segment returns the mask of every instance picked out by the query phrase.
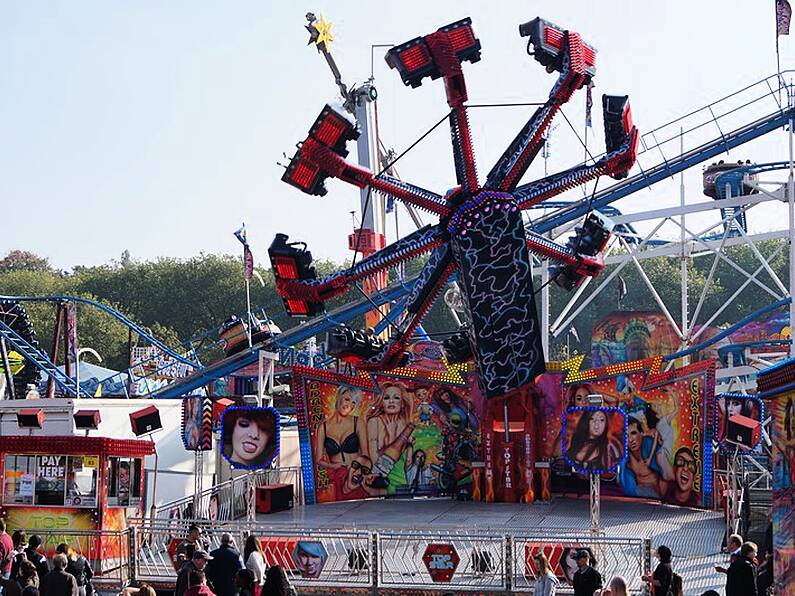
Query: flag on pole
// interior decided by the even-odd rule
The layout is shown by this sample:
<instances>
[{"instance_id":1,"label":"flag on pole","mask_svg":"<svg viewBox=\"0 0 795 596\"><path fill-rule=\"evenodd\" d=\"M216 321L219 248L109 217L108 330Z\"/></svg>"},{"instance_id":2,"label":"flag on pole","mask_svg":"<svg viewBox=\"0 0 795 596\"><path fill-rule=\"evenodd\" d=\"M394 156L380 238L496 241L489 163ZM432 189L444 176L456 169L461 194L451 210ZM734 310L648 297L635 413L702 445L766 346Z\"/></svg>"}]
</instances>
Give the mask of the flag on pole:
<instances>
[{"instance_id":1,"label":"flag on pole","mask_svg":"<svg viewBox=\"0 0 795 596\"><path fill-rule=\"evenodd\" d=\"M254 262L253 255L248 244L244 244L243 253L244 276L247 281L250 281L253 275L254 269Z\"/></svg>"},{"instance_id":2,"label":"flag on pole","mask_svg":"<svg viewBox=\"0 0 795 596\"><path fill-rule=\"evenodd\" d=\"M246 227L244 223L238 230L234 232L235 237L241 242L244 246L247 245L247 240Z\"/></svg>"},{"instance_id":3,"label":"flag on pole","mask_svg":"<svg viewBox=\"0 0 795 596\"><path fill-rule=\"evenodd\" d=\"M776 0L776 20L777 36L784 35L789 35L789 31L792 11L790 3L786 0Z\"/></svg>"},{"instance_id":4,"label":"flag on pole","mask_svg":"<svg viewBox=\"0 0 795 596\"><path fill-rule=\"evenodd\" d=\"M592 91L594 84L592 80L587 83L586 98L586 109L585 118L586 126L592 128L592 112L593 102Z\"/></svg>"},{"instance_id":5,"label":"flag on pole","mask_svg":"<svg viewBox=\"0 0 795 596\"><path fill-rule=\"evenodd\" d=\"M253 275L254 269L254 263L253 254L248 244L245 224L243 224L241 228L234 232L235 237L243 244L243 254L244 276L246 281L250 281Z\"/></svg>"}]
</instances>

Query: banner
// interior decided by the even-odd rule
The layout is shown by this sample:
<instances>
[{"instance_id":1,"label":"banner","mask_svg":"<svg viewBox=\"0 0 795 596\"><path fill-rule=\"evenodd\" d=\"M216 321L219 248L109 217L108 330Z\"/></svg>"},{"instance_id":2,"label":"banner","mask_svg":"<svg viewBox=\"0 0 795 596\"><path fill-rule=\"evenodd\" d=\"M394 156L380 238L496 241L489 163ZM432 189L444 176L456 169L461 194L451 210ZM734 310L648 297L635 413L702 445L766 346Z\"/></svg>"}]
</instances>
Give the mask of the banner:
<instances>
[{"instance_id":1,"label":"banner","mask_svg":"<svg viewBox=\"0 0 795 596\"><path fill-rule=\"evenodd\" d=\"M773 484L772 506L774 553L774 565L775 585L782 596L795 596L795 391L791 390L775 395L772 400L772 430Z\"/></svg>"},{"instance_id":2,"label":"banner","mask_svg":"<svg viewBox=\"0 0 795 596\"><path fill-rule=\"evenodd\" d=\"M558 365L563 369L564 378L558 406L549 392L550 382L538 384L545 390L540 409L542 435L539 458L550 457L553 464L553 489L567 491L583 481L566 462L561 444L569 445L575 430L570 424L563 435L562 417L566 407L586 407L591 399L600 400L604 406L621 409L627 419L626 442L626 461L612 474L604 474L602 480L602 494L657 499L676 505L707 507L712 506L712 440L714 432L714 418L708 415L714 406L714 361L701 362L661 373L661 358L629 362L595 370L579 370L583 356ZM545 439L551 442L552 448L545 444Z\"/></svg>"},{"instance_id":3,"label":"banner","mask_svg":"<svg viewBox=\"0 0 795 596\"><path fill-rule=\"evenodd\" d=\"M409 378L409 369L398 370L399 376L352 377L296 365L293 371L305 483L309 502L325 502L385 496L411 496L451 494L472 482L472 462L480 453L480 422L484 402L473 382L463 386L441 384L428 379L435 371L424 371L417 380Z\"/></svg>"},{"instance_id":4,"label":"banner","mask_svg":"<svg viewBox=\"0 0 795 596\"><path fill-rule=\"evenodd\" d=\"M221 420L221 452L224 458L236 469L256 469L267 468L275 458L279 449L279 413L272 407L262 407L233 406L226 408L223 412Z\"/></svg>"},{"instance_id":5,"label":"banner","mask_svg":"<svg viewBox=\"0 0 795 596\"><path fill-rule=\"evenodd\" d=\"M188 396L183 398L182 407L182 426L181 430L183 446L189 451L208 451L212 449L212 401L210 397L196 396Z\"/></svg>"},{"instance_id":6,"label":"banner","mask_svg":"<svg viewBox=\"0 0 795 596\"><path fill-rule=\"evenodd\" d=\"M627 418L620 408L570 406L564 411L562 435L565 439L563 454L564 458L574 471L583 473L598 474L613 472L624 461L626 454L625 448L627 428Z\"/></svg>"}]
</instances>

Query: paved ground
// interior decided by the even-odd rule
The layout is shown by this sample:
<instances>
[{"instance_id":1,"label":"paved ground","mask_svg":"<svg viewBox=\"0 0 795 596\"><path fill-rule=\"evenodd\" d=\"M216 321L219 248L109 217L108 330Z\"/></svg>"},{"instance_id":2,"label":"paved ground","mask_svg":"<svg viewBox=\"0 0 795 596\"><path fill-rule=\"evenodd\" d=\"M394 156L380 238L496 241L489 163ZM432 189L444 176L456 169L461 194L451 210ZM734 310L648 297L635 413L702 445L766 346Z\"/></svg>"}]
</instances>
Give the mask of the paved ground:
<instances>
[{"instance_id":1,"label":"paved ground","mask_svg":"<svg viewBox=\"0 0 795 596\"><path fill-rule=\"evenodd\" d=\"M380 529L420 529L436 531L446 529L495 530L499 532L546 531L554 528L584 530L589 529L589 506L587 500L559 498L548 504L538 503L532 505L497 503L458 502L444 499L384 500L353 501L300 507L289 511L258 517L270 526L298 526L315 528ZM628 538L649 537L654 547L664 543L673 550L675 570L685 579L685 594L697 596L708 589L716 589L723 594L724 577L714 571L714 564L723 564L727 557L719 553L724 531L723 516L719 513L656 504L606 500L602 505L602 520L607 536Z\"/></svg>"}]
</instances>

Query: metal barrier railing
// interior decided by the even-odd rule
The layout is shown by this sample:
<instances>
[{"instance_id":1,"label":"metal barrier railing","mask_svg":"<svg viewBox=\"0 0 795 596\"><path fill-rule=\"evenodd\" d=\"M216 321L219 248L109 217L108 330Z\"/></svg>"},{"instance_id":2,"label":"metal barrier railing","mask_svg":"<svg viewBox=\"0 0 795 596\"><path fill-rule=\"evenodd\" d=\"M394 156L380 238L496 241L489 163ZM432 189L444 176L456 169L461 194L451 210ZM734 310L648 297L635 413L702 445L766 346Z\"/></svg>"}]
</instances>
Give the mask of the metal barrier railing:
<instances>
[{"instance_id":1,"label":"metal barrier railing","mask_svg":"<svg viewBox=\"0 0 795 596\"><path fill-rule=\"evenodd\" d=\"M449 580L443 582L445 589L503 590L507 588L505 568L505 537L497 534L416 532L378 532L376 536L378 557L379 585L388 588L432 588L442 583L433 579L428 568L430 566L439 573L452 572Z\"/></svg>"},{"instance_id":2,"label":"metal barrier railing","mask_svg":"<svg viewBox=\"0 0 795 596\"><path fill-rule=\"evenodd\" d=\"M605 583L615 576L620 575L626 579L630 593L637 594L643 593L645 585L641 578L650 562L650 540L642 538L620 538L571 533L559 535L553 538L541 537L536 534L516 534L511 537L512 561L512 588L516 591L530 591L536 576L536 570L532 557L540 551L544 553L557 573L565 577L572 577L577 568L574 558L575 549L586 548L593 553L597 567ZM562 594L568 593L565 585L557 591Z\"/></svg>"},{"instance_id":3,"label":"metal barrier railing","mask_svg":"<svg viewBox=\"0 0 795 596\"><path fill-rule=\"evenodd\" d=\"M134 543L134 528L116 531L78 530L50 530L37 528L25 530L28 536L36 534L42 538L42 550L49 559L54 555L58 546L63 543L67 544L88 561L93 573L92 584L96 590L120 592L134 576L134 569L130 564Z\"/></svg>"},{"instance_id":4,"label":"metal barrier railing","mask_svg":"<svg viewBox=\"0 0 795 596\"><path fill-rule=\"evenodd\" d=\"M192 495L156 506L152 518L156 520L183 519L192 519L229 521L246 518L249 501L249 475L240 475L213 487L203 490L196 498ZM289 466L252 472L254 487L277 483L292 484L294 488L294 505L298 506L304 504L303 479L300 466Z\"/></svg>"},{"instance_id":5,"label":"metal barrier railing","mask_svg":"<svg viewBox=\"0 0 795 596\"><path fill-rule=\"evenodd\" d=\"M210 524L205 520L134 520L138 548L133 571L137 580L159 585L170 585L176 577L173 555L191 523L204 524L203 546L208 549L217 548L223 533L229 532L241 550L249 534L255 534L262 542L267 565L280 564L296 587L315 588L360 587L376 593L379 587L386 591L403 590L470 590L524 593L531 591L535 577L532 556L540 549L549 557L559 575L565 576L566 567L576 548L589 548L597 560L598 569L606 582L615 574L627 578L631 594L642 594L644 589L640 578L650 565L650 540L641 538L617 538L594 535L586 531L567 530L509 533L504 530L476 531L459 531L454 529L393 531L291 527L270 528L265 522L221 521ZM440 573L451 571L448 579L432 577L431 568ZM557 592L562 594L571 593L571 588L564 583ZM306 547L305 555L298 552Z\"/></svg>"}]
</instances>

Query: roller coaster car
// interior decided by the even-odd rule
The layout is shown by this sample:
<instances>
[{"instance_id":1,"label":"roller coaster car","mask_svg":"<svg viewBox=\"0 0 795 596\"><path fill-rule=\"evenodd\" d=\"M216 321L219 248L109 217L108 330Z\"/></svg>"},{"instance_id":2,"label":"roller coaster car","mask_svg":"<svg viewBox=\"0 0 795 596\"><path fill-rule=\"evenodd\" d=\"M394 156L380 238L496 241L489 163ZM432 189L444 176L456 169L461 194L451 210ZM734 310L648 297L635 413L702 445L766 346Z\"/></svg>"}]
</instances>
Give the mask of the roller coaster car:
<instances>
[{"instance_id":1,"label":"roller coaster car","mask_svg":"<svg viewBox=\"0 0 795 596\"><path fill-rule=\"evenodd\" d=\"M316 269L312 266L312 253L308 251L305 243L298 242L288 243L288 236L284 234L277 234L268 251L276 282L277 289L282 297L285 308L288 314L292 316L314 316L324 311L324 304L320 302L312 302L298 298L286 297L282 288L291 281L301 281L317 279Z\"/></svg>"},{"instance_id":2,"label":"roller coaster car","mask_svg":"<svg viewBox=\"0 0 795 596\"><path fill-rule=\"evenodd\" d=\"M473 354L468 334L468 329L465 325L460 330L443 341L442 345L449 363L463 363L473 358Z\"/></svg>"},{"instance_id":3,"label":"roller coaster car","mask_svg":"<svg viewBox=\"0 0 795 596\"><path fill-rule=\"evenodd\" d=\"M397 70L404 84L413 88L419 87L425 77L436 79L442 76L442 69L436 62L430 45L439 43L442 37L447 39L458 61L474 63L480 60L481 44L474 34L470 18L466 18L440 28L434 33L422 37L418 37L390 49L386 54L385 59L389 67Z\"/></svg>"},{"instance_id":4,"label":"roller coaster car","mask_svg":"<svg viewBox=\"0 0 795 596\"><path fill-rule=\"evenodd\" d=\"M223 343L227 357L237 353L248 347L248 340L245 323L236 316L232 315L222 326L219 332L219 336ZM252 346L277 336L282 332L273 322L259 322L255 328L252 335Z\"/></svg>"},{"instance_id":5,"label":"roller coaster car","mask_svg":"<svg viewBox=\"0 0 795 596\"><path fill-rule=\"evenodd\" d=\"M606 148L608 154L613 153L625 148L619 155L616 162L611 164L609 169L611 177L618 180L628 177L628 173L635 161L637 151L638 135L637 131L634 127L629 99L626 95L622 96L602 95Z\"/></svg>"},{"instance_id":6,"label":"roller coaster car","mask_svg":"<svg viewBox=\"0 0 795 596\"><path fill-rule=\"evenodd\" d=\"M597 212L593 212L586 218L582 227L576 227L574 236L570 237L566 245L571 252L578 256L598 257L605 247L610 237L613 225L610 220ZM597 275L605 265L600 257L594 265L593 259L582 260L576 265L555 266L551 268L551 275L557 285L569 291L579 286L586 277Z\"/></svg>"},{"instance_id":7,"label":"roller coaster car","mask_svg":"<svg viewBox=\"0 0 795 596\"><path fill-rule=\"evenodd\" d=\"M536 61L540 62L550 73L554 71L563 72L565 52L564 47L564 42L566 30L540 17L536 18L519 26L520 37L530 37L529 44L533 45L533 55ZM582 59L584 63L586 76L584 83L587 84L596 73L595 63L596 51L591 45L583 41Z\"/></svg>"},{"instance_id":8,"label":"roller coaster car","mask_svg":"<svg viewBox=\"0 0 795 596\"><path fill-rule=\"evenodd\" d=\"M355 365L368 359L378 357L386 347L388 343L375 335L372 329L355 330L341 324L327 332L327 353L340 358ZM404 353L397 365L402 366L408 363L409 355Z\"/></svg>"},{"instance_id":9,"label":"roller coaster car","mask_svg":"<svg viewBox=\"0 0 795 596\"><path fill-rule=\"evenodd\" d=\"M747 167L752 165L750 161L726 162L722 160L717 163L713 163L706 167L703 172L703 194L714 199L719 199L723 193L719 192L716 186L716 180L722 174L743 167ZM752 186L743 184L742 187L741 195L755 194L760 192ZM740 196L737 188L732 188L732 196ZM752 174L750 178L755 181L759 178Z\"/></svg>"}]
</instances>

